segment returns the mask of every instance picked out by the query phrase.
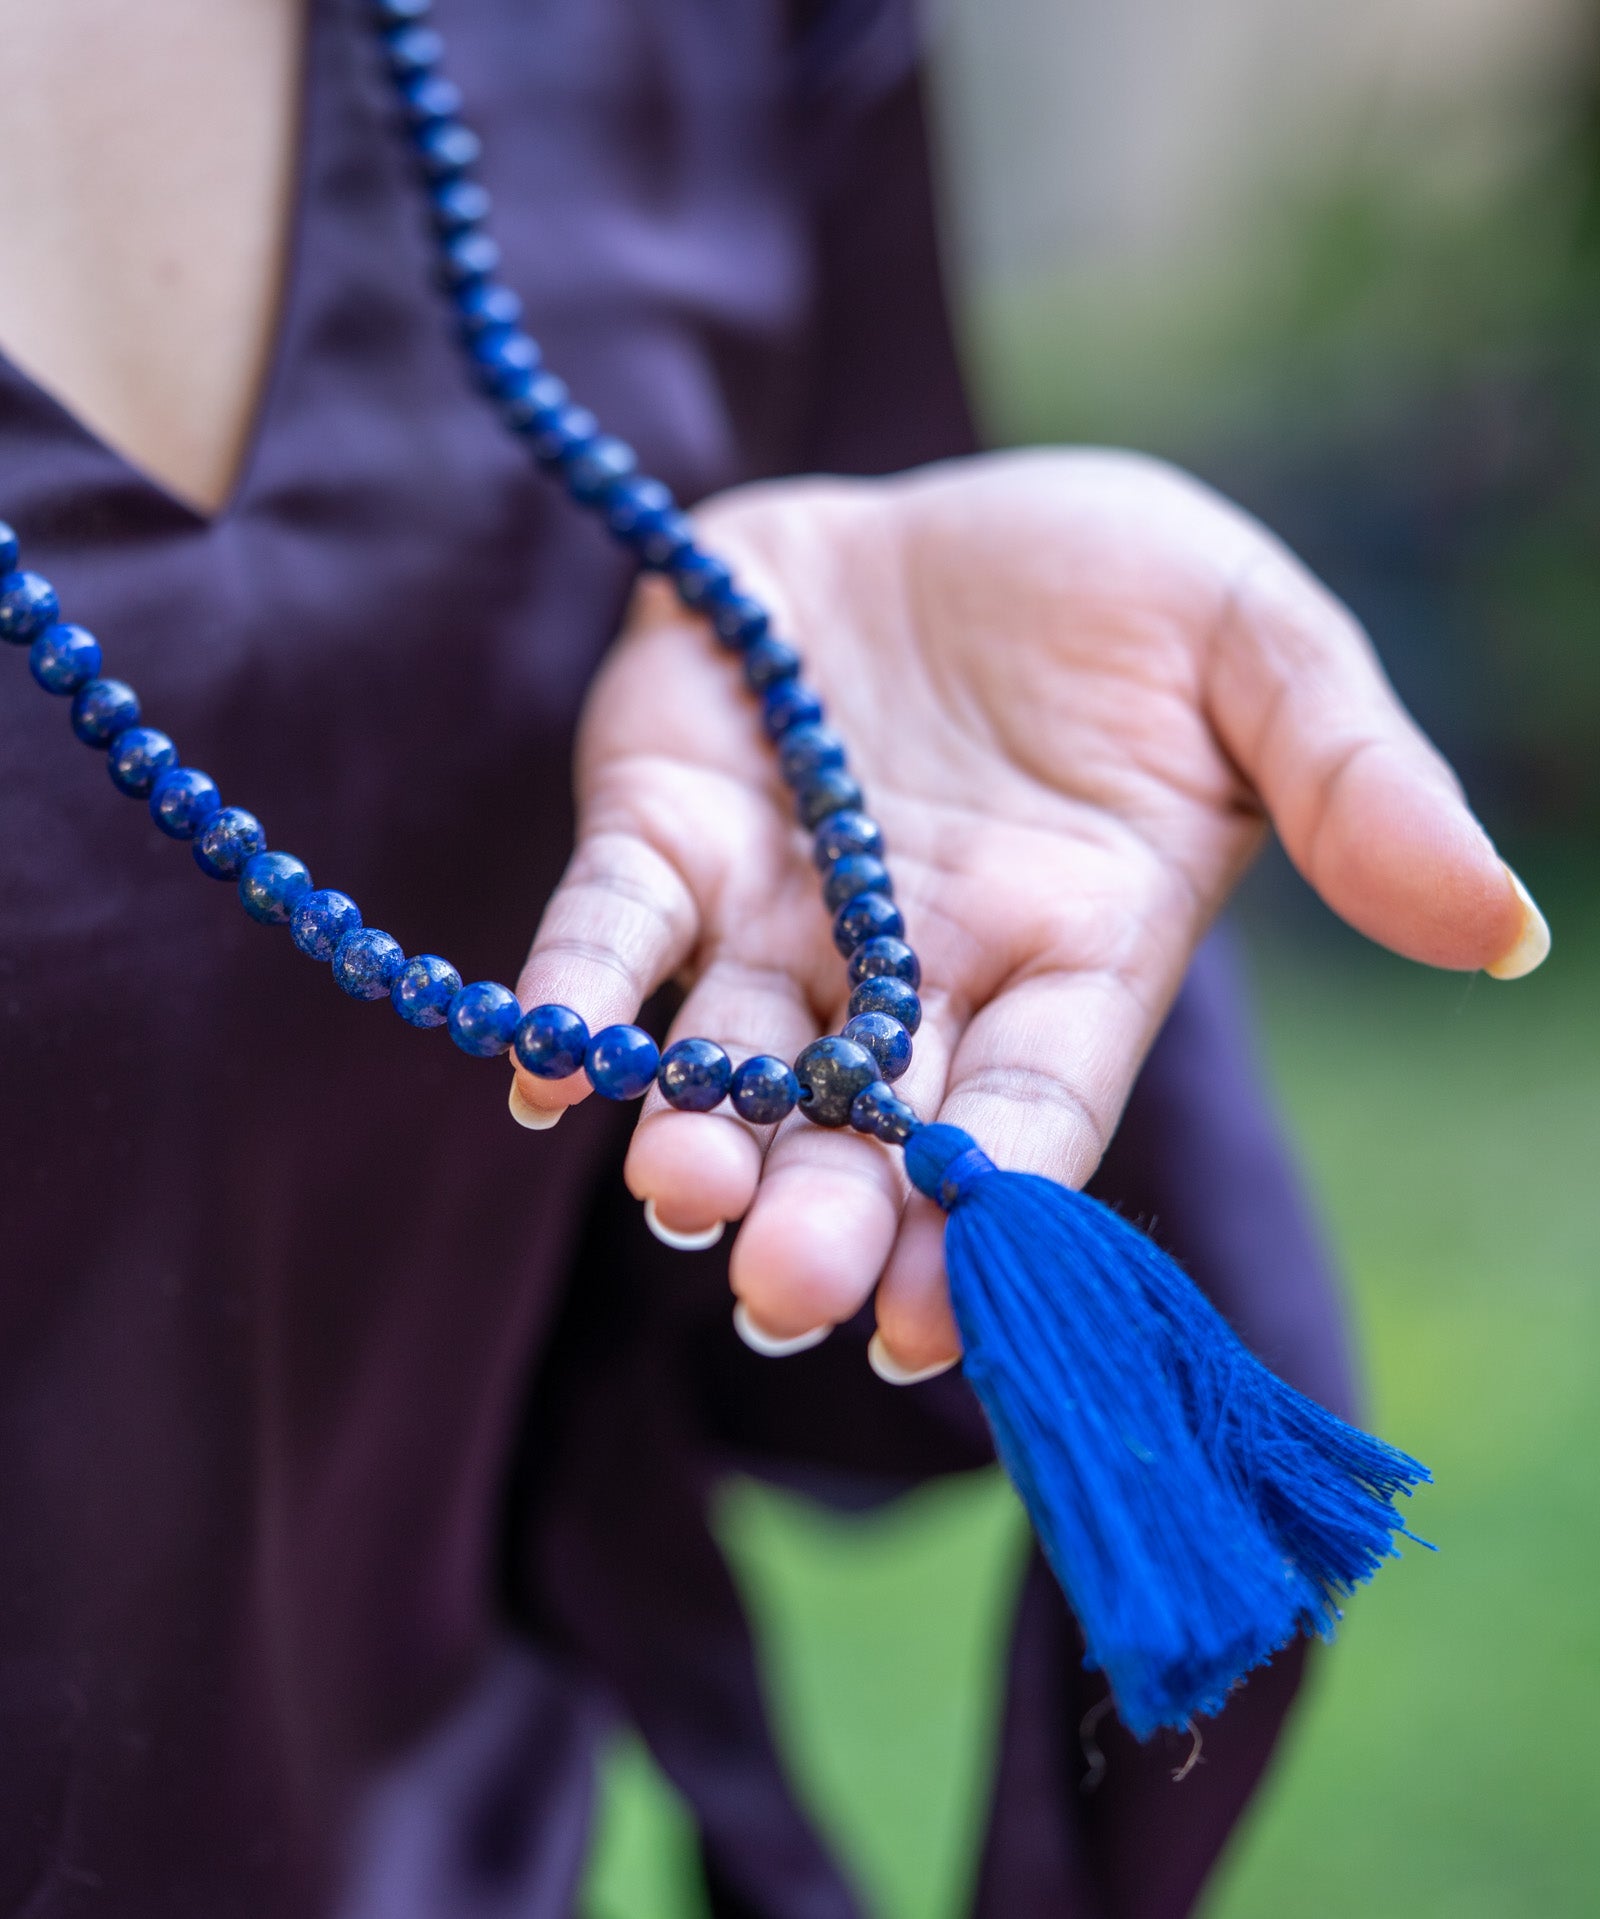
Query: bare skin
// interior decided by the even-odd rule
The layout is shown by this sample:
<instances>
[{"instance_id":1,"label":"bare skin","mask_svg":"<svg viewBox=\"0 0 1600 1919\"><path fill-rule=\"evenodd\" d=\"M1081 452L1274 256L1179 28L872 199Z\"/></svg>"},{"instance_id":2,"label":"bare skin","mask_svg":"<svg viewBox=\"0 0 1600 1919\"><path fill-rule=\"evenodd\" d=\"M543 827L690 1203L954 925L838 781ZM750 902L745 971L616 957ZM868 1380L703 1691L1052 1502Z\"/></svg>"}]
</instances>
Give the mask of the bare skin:
<instances>
[{"instance_id":1,"label":"bare skin","mask_svg":"<svg viewBox=\"0 0 1600 1919\"><path fill-rule=\"evenodd\" d=\"M921 1112L968 1126L998 1159L1080 1183L1094 1167L1191 953L1271 823L1327 903L1370 937L1433 966L1529 971L1549 937L1465 805L1452 775L1397 705L1358 626L1263 529L1181 474L1125 455L1053 453L962 463L882 484L795 483L739 491L702 510L704 531L768 597L809 658L888 834L898 891L926 970L926 1018L904 1092ZM0 0L9 100L0 194L8 213L0 345L134 464L205 513L225 503L247 447L276 322L294 169L302 10L290 0ZM588 703L578 754L580 842L519 982L523 999L572 1003L594 1026L631 1017L657 982L679 974L691 988L676 1030L787 1056L842 1016L845 982L810 864L747 699L704 633L655 586L646 588ZM792 1119L770 1138L725 1115L675 1115L652 1098L640 1120L626 1169L632 1190L682 1230L741 1217L732 1282L758 1323L783 1336L843 1318L873 1291L888 1351L910 1369L955 1355L933 1207L908 1196L896 1154ZM525 1103L556 1112L588 1089L520 1078Z\"/></svg>"}]
</instances>

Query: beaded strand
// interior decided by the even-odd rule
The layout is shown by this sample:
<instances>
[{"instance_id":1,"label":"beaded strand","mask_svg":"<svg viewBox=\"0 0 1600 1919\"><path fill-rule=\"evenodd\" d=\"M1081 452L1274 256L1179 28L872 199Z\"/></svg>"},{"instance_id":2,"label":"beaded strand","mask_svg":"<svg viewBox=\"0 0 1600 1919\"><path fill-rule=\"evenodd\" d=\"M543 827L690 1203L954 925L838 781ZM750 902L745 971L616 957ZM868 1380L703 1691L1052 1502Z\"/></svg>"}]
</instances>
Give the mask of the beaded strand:
<instances>
[{"instance_id":1,"label":"beaded strand","mask_svg":"<svg viewBox=\"0 0 1600 1919\"><path fill-rule=\"evenodd\" d=\"M768 610L740 587L726 563L701 547L667 486L639 472L634 449L604 431L544 363L514 291L496 278L501 253L489 230L490 194L473 175L481 143L461 117L461 91L443 74L443 39L428 22L432 0L376 0L373 19L407 138L418 162L437 251L437 278L452 305L458 339L475 383L533 457L646 568L667 577L684 606L707 619L757 701L800 824L809 830L836 947L849 964L849 1017L841 1033L811 1041L792 1064L761 1054L736 1065L714 1040L685 1037L661 1052L647 1031L623 1022L591 1034L578 1012L552 1003L523 1012L512 990L491 980L464 984L456 968L434 953L408 957L389 933L368 925L349 894L315 886L302 860L272 848L256 815L223 799L211 775L180 763L172 739L144 723L134 688L101 675L101 648L92 633L63 620L55 589L37 573L21 570L15 532L0 522L0 640L28 648L32 676L45 691L71 699L70 722L79 741L104 753L117 790L146 801L157 828L190 846L202 873L235 884L244 910L263 925L285 925L300 952L329 965L338 987L356 999L386 999L410 1026L446 1026L457 1047L476 1058L512 1054L529 1074L557 1081L582 1071L600 1096L623 1102L655 1086L678 1111L710 1112L726 1100L743 1120L770 1126L798 1108L818 1126L854 1129L903 1147L921 1123L892 1087L908 1068L920 1019L920 968L895 901L882 838L796 650L772 632Z\"/></svg>"}]
</instances>

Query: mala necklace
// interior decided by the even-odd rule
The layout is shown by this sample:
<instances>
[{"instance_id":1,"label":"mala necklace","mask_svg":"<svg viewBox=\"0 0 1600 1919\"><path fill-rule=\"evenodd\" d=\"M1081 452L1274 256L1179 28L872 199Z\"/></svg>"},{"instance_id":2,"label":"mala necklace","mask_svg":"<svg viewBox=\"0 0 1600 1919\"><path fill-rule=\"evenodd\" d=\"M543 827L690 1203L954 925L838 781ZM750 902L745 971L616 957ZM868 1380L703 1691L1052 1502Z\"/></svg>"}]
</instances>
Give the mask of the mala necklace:
<instances>
[{"instance_id":1,"label":"mala necklace","mask_svg":"<svg viewBox=\"0 0 1600 1919\"><path fill-rule=\"evenodd\" d=\"M798 1108L815 1125L852 1129L903 1149L909 1181L948 1212L945 1259L968 1380L984 1406L1000 1457L1020 1493L1125 1722L1138 1737L1218 1709L1238 1679L1303 1630L1331 1631L1340 1598L1372 1574L1406 1529L1393 1501L1430 1477L1416 1461L1340 1421L1275 1378L1155 1244L1097 1202L1037 1176L1000 1171L960 1128L922 1121L892 1089L911 1061L921 976L884 861L884 841L795 649L772 631L768 612L699 541L671 493L546 370L487 226L491 198L473 174L481 143L464 121L427 0L375 0L374 23L437 243L437 270L473 380L539 464L709 625L755 697L816 864L852 989L843 1032L814 1040L794 1059L732 1059L713 1039L682 1038L664 1051L636 1024L590 1031L578 1011L551 1003L525 1011L504 984L468 983L439 955L408 956L341 891L315 887L303 861L268 846L262 825L143 719L133 687L101 675L101 646L90 632L62 620L55 589L19 564L17 536L0 523L0 639L28 648L33 677L46 692L67 697L77 739L106 753L110 777L214 879L232 882L252 919L279 926L354 999L386 999L410 1026L446 1026L458 1047L557 1080L582 1071L603 1098L630 1101L655 1084L676 1109L708 1113L726 1100L744 1121L771 1126Z\"/></svg>"}]
</instances>

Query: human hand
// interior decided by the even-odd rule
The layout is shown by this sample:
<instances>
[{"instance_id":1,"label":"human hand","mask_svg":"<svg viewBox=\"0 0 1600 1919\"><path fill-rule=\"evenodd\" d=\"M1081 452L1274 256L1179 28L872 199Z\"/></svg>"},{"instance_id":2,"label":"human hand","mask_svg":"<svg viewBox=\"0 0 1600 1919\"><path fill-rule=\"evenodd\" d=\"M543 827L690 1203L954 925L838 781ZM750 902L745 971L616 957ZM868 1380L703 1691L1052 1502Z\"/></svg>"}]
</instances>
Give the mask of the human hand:
<instances>
[{"instance_id":1,"label":"human hand","mask_svg":"<svg viewBox=\"0 0 1600 1919\"><path fill-rule=\"evenodd\" d=\"M1192 479L1135 455L1040 451L956 462L886 482L791 481L733 491L696 513L702 538L773 611L775 629L799 646L885 833L897 900L923 964L923 1017L912 1068L895 1088L918 1112L968 1129L997 1162L1081 1186L1095 1167L1194 949L1273 823L1298 868L1333 910L1366 935L1419 962L1512 978L1538 964L1550 944L1543 920L1466 806L1454 776L1398 704L1355 620L1258 524ZM736 666L660 581L648 581L588 700L577 752L578 845L518 982L521 1001L571 1004L594 1029L634 1017L647 994L676 974L689 988L672 1032L786 1058L843 1020L848 987L809 849ZM650 1093L627 1156L629 1188L681 1232L741 1218L730 1277L751 1318L780 1339L849 1317L876 1285L879 1338L892 1364L921 1372L960 1351L944 1288L939 1208L908 1190L898 1154L857 1134L821 1130L796 1113L776 1129L753 1129L730 1112L677 1113ZM556 1083L517 1075L524 1106L552 1114L590 1092L583 1074Z\"/></svg>"}]
</instances>

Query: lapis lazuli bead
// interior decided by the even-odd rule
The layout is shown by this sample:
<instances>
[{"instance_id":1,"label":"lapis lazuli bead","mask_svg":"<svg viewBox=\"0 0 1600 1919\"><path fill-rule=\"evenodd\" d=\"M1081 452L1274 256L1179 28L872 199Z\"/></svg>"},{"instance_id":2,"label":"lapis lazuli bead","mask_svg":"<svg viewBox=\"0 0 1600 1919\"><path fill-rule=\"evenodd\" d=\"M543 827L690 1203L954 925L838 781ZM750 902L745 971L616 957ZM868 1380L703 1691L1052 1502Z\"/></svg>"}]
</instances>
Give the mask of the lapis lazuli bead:
<instances>
[{"instance_id":1,"label":"lapis lazuli bead","mask_svg":"<svg viewBox=\"0 0 1600 1919\"><path fill-rule=\"evenodd\" d=\"M540 438L557 427L568 402L568 391L564 382L542 367L529 381L504 397L501 408L502 417L511 429L529 442L536 451Z\"/></svg>"},{"instance_id":2,"label":"lapis lazuli bead","mask_svg":"<svg viewBox=\"0 0 1600 1919\"><path fill-rule=\"evenodd\" d=\"M770 621L768 611L755 598L739 593L730 593L719 600L712 609L712 625L720 641L731 649L741 651L767 635Z\"/></svg>"},{"instance_id":3,"label":"lapis lazuli bead","mask_svg":"<svg viewBox=\"0 0 1600 1919\"><path fill-rule=\"evenodd\" d=\"M815 724L822 720L824 712L822 701L814 689L795 678L785 678L771 685L763 696L762 718L768 737L776 742L790 727Z\"/></svg>"},{"instance_id":4,"label":"lapis lazuli bead","mask_svg":"<svg viewBox=\"0 0 1600 1919\"><path fill-rule=\"evenodd\" d=\"M413 24L425 18L431 8L431 0L374 0L374 11L380 26L395 27Z\"/></svg>"},{"instance_id":5,"label":"lapis lazuli bead","mask_svg":"<svg viewBox=\"0 0 1600 1919\"><path fill-rule=\"evenodd\" d=\"M452 119L461 111L463 100L460 88L442 74L424 71L407 82L403 88L407 117L413 127L419 128L427 124ZM471 214L467 219L448 222L449 226L476 224L488 211L486 204L482 211Z\"/></svg>"},{"instance_id":6,"label":"lapis lazuli bead","mask_svg":"<svg viewBox=\"0 0 1600 1919\"><path fill-rule=\"evenodd\" d=\"M414 1027L433 1028L447 1023L449 1008L462 987L460 974L455 967L438 955L427 954L414 957L407 961L396 977L390 991L391 1003L401 1018Z\"/></svg>"},{"instance_id":7,"label":"lapis lazuli bead","mask_svg":"<svg viewBox=\"0 0 1600 1919\"><path fill-rule=\"evenodd\" d=\"M472 342L471 351L480 382L491 393L503 396L526 391L541 362L540 350L531 336L516 327L485 329Z\"/></svg>"},{"instance_id":8,"label":"lapis lazuli bead","mask_svg":"<svg viewBox=\"0 0 1600 1919\"><path fill-rule=\"evenodd\" d=\"M430 194L436 228L443 234L456 233L474 226L486 219L493 204L488 190L475 180L460 177L435 186Z\"/></svg>"},{"instance_id":9,"label":"lapis lazuli bead","mask_svg":"<svg viewBox=\"0 0 1600 1919\"><path fill-rule=\"evenodd\" d=\"M824 877L823 891L826 904L836 910L859 894L892 895L892 880L887 867L880 859L867 854L852 853L843 856L828 869Z\"/></svg>"},{"instance_id":10,"label":"lapis lazuli bead","mask_svg":"<svg viewBox=\"0 0 1600 1919\"><path fill-rule=\"evenodd\" d=\"M778 757L782 776L791 786L798 786L820 772L845 765L846 754L843 741L830 727L817 723L791 726L778 740Z\"/></svg>"},{"instance_id":11,"label":"lapis lazuli bead","mask_svg":"<svg viewBox=\"0 0 1600 1919\"><path fill-rule=\"evenodd\" d=\"M510 990L496 982L480 981L463 987L451 1002L447 1016L451 1037L462 1050L476 1057L494 1057L509 1050L522 1016L520 1005Z\"/></svg>"},{"instance_id":12,"label":"lapis lazuli bead","mask_svg":"<svg viewBox=\"0 0 1600 1919\"><path fill-rule=\"evenodd\" d=\"M450 236L439 246L437 271L442 284L448 288L488 279L498 268L501 258L499 243L481 229L469 229Z\"/></svg>"},{"instance_id":13,"label":"lapis lazuli bead","mask_svg":"<svg viewBox=\"0 0 1600 1919\"><path fill-rule=\"evenodd\" d=\"M72 728L79 740L94 748L107 748L119 734L138 723L140 715L140 703L131 686L118 680L94 679L84 684L74 697L71 712Z\"/></svg>"},{"instance_id":14,"label":"lapis lazuli bead","mask_svg":"<svg viewBox=\"0 0 1600 1919\"><path fill-rule=\"evenodd\" d=\"M72 624L56 623L47 627L33 639L29 657L30 669L37 683L47 691L60 695L72 694L100 673L101 649L95 637L84 628Z\"/></svg>"},{"instance_id":15,"label":"lapis lazuli bead","mask_svg":"<svg viewBox=\"0 0 1600 1919\"><path fill-rule=\"evenodd\" d=\"M921 967L915 952L899 937L883 936L867 940L850 955L848 971L852 988L871 976L890 976L902 979L915 990L921 984Z\"/></svg>"},{"instance_id":16,"label":"lapis lazuli bead","mask_svg":"<svg viewBox=\"0 0 1600 1919\"><path fill-rule=\"evenodd\" d=\"M177 763L176 747L169 737L158 729L136 726L122 730L110 745L107 762L109 775L118 790L131 797L148 798L159 776Z\"/></svg>"},{"instance_id":17,"label":"lapis lazuli bead","mask_svg":"<svg viewBox=\"0 0 1600 1919\"><path fill-rule=\"evenodd\" d=\"M263 925L287 925L298 900L311 890L311 876L304 863L291 855L274 850L254 855L245 865L238 886L240 901L249 915Z\"/></svg>"},{"instance_id":18,"label":"lapis lazuli bead","mask_svg":"<svg viewBox=\"0 0 1600 1919\"><path fill-rule=\"evenodd\" d=\"M883 835L877 823L864 813L853 810L844 810L825 817L815 828L813 847L814 863L824 872L848 855L861 854L882 859L884 851Z\"/></svg>"},{"instance_id":19,"label":"lapis lazuli bead","mask_svg":"<svg viewBox=\"0 0 1600 1919\"><path fill-rule=\"evenodd\" d=\"M200 769L174 765L161 773L150 793L149 808L153 821L163 833L177 840L191 840L220 810L220 794L215 781Z\"/></svg>"},{"instance_id":20,"label":"lapis lazuli bead","mask_svg":"<svg viewBox=\"0 0 1600 1919\"><path fill-rule=\"evenodd\" d=\"M816 774L795 789L796 814L802 825L813 831L823 818L843 810L858 810L862 805L864 796L859 785L845 768L831 768Z\"/></svg>"},{"instance_id":21,"label":"lapis lazuli bead","mask_svg":"<svg viewBox=\"0 0 1600 1919\"><path fill-rule=\"evenodd\" d=\"M715 1108L728 1093L732 1076L732 1063L723 1048L704 1038L687 1038L672 1043L661 1056L656 1077L663 1094L670 1105L681 1111L706 1112Z\"/></svg>"},{"instance_id":22,"label":"lapis lazuli bead","mask_svg":"<svg viewBox=\"0 0 1600 1919\"><path fill-rule=\"evenodd\" d=\"M405 963L403 948L391 935L379 929L361 926L346 934L335 949L331 968L334 980L343 992L356 999L374 1001L387 998Z\"/></svg>"},{"instance_id":23,"label":"lapis lazuli bead","mask_svg":"<svg viewBox=\"0 0 1600 1919\"><path fill-rule=\"evenodd\" d=\"M419 25L409 25L392 31L386 37L386 48L391 69L397 78L404 79L427 71L438 65L443 55L444 47L441 35L434 29Z\"/></svg>"},{"instance_id":24,"label":"lapis lazuli bead","mask_svg":"<svg viewBox=\"0 0 1600 1919\"><path fill-rule=\"evenodd\" d=\"M866 1087L852 1102L850 1124L853 1129L890 1144L904 1146L920 1124L914 1110L904 1101L898 1098L884 1080L878 1080Z\"/></svg>"},{"instance_id":25,"label":"lapis lazuli bead","mask_svg":"<svg viewBox=\"0 0 1600 1919\"><path fill-rule=\"evenodd\" d=\"M877 1061L882 1080L891 1082L901 1077L910 1065L913 1051L910 1033L900 1022L887 1013L872 1011L850 1018L843 1030L843 1036L866 1048Z\"/></svg>"},{"instance_id":26,"label":"lapis lazuli bead","mask_svg":"<svg viewBox=\"0 0 1600 1919\"><path fill-rule=\"evenodd\" d=\"M635 474L617 485L607 496L604 515L608 529L617 537L631 542L640 540L668 515L676 512L675 498L665 484L651 477Z\"/></svg>"},{"instance_id":27,"label":"lapis lazuli bead","mask_svg":"<svg viewBox=\"0 0 1600 1919\"><path fill-rule=\"evenodd\" d=\"M733 1072L730 1089L730 1100L735 1112L749 1123L760 1125L777 1124L792 1111L800 1097L799 1083L788 1063L775 1056L757 1055L743 1061Z\"/></svg>"},{"instance_id":28,"label":"lapis lazuli bead","mask_svg":"<svg viewBox=\"0 0 1600 1919\"><path fill-rule=\"evenodd\" d=\"M638 1026L617 1023L592 1036L586 1055L585 1071L596 1092L611 1100L624 1101L641 1096L654 1081L660 1057L654 1040Z\"/></svg>"},{"instance_id":29,"label":"lapis lazuli bead","mask_svg":"<svg viewBox=\"0 0 1600 1919\"><path fill-rule=\"evenodd\" d=\"M675 558L671 566L672 579L680 598L690 608L699 609L728 591L732 583L732 573L723 561L695 547Z\"/></svg>"},{"instance_id":30,"label":"lapis lazuli bead","mask_svg":"<svg viewBox=\"0 0 1600 1919\"><path fill-rule=\"evenodd\" d=\"M865 893L854 896L838 909L833 926L833 939L837 950L848 959L865 942L884 936L900 939L905 930L903 916L892 900L880 893Z\"/></svg>"},{"instance_id":31,"label":"lapis lazuli bead","mask_svg":"<svg viewBox=\"0 0 1600 1919\"><path fill-rule=\"evenodd\" d=\"M851 991L848 1010L851 1019L870 1012L883 1012L901 1023L911 1035L919 1030L922 1017L921 1003L916 991L907 981L892 974L879 974L862 979Z\"/></svg>"},{"instance_id":32,"label":"lapis lazuli bead","mask_svg":"<svg viewBox=\"0 0 1600 1919\"><path fill-rule=\"evenodd\" d=\"M523 302L513 289L499 283L483 282L456 289L454 298L463 333L469 340L484 330L515 327L523 315ZM436 196L457 191L469 183L459 181L434 189Z\"/></svg>"},{"instance_id":33,"label":"lapis lazuli bead","mask_svg":"<svg viewBox=\"0 0 1600 1919\"><path fill-rule=\"evenodd\" d=\"M799 672L801 659L797 649L769 634L751 643L746 649L742 661L743 676L750 690L761 696L782 681L793 679Z\"/></svg>"},{"instance_id":34,"label":"lapis lazuli bead","mask_svg":"<svg viewBox=\"0 0 1600 1919\"><path fill-rule=\"evenodd\" d=\"M14 529L7 523L0 520L0 577L16 570L20 554L20 543Z\"/></svg>"},{"instance_id":35,"label":"lapis lazuli bead","mask_svg":"<svg viewBox=\"0 0 1600 1919\"><path fill-rule=\"evenodd\" d=\"M16 645L30 644L37 635L58 620L60 608L55 590L41 575L27 571L9 571L0 580L0 640Z\"/></svg>"},{"instance_id":36,"label":"lapis lazuli bead","mask_svg":"<svg viewBox=\"0 0 1600 1919\"><path fill-rule=\"evenodd\" d=\"M460 174L477 162L481 155L481 143L476 134L458 120L431 123L417 134L415 145L425 171L431 179L440 180Z\"/></svg>"},{"instance_id":37,"label":"lapis lazuli bead","mask_svg":"<svg viewBox=\"0 0 1600 1919\"><path fill-rule=\"evenodd\" d=\"M547 1003L535 1007L526 1014L519 1025L514 1039L514 1051L518 1064L537 1077L555 1080L567 1078L583 1068L590 1038L587 1024L575 1011L561 1004Z\"/></svg>"},{"instance_id":38,"label":"lapis lazuli bead","mask_svg":"<svg viewBox=\"0 0 1600 1919\"><path fill-rule=\"evenodd\" d=\"M569 404L560 407L541 424L532 425L528 435L535 457L546 466L560 466L597 437L597 423L593 414L582 406Z\"/></svg>"},{"instance_id":39,"label":"lapis lazuli bead","mask_svg":"<svg viewBox=\"0 0 1600 1919\"><path fill-rule=\"evenodd\" d=\"M794 1072L800 1086L800 1110L808 1119L821 1126L831 1128L847 1126L854 1099L881 1075L876 1059L864 1046L842 1036L830 1034L808 1044L795 1059Z\"/></svg>"},{"instance_id":40,"label":"lapis lazuli bead","mask_svg":"<svg viewBox=\"0 0 1600 1919\"><path fill-rule=\"evenodd\" d=\"M362 927L362 916L356 902L344 892L327 888L306 890L295 903L289 919L291 937L296 948L308 957L321 962L331 962L340 943L346 936Z\"/></svg>"},{"instance_id":41,"label":"lapis lazuli bead","mask_svg":"<svg viewBox=\"0 0 1600 1919\"><path fill-rule=\"evenodd\" d=\"M642 564L648 569L665 571L675 566L693 547L693 526L684 513L674 509L643 529L633 542Z\"/></svg>"},{"instance_id":42,"label":"lapis lazuli bead","mask_svg":"<svg viewBox=\"0 0 1600 1919\"><path fill-rule=\"evenodd\" d=\"M219 880L237 880L248 860L266 849L265 835L258 818L242 807L230 806L219 810L194 838L192 850L196 864L209 876Z\"/></svg>"},{"instance_id":43,"label":"lapis lazuli bead","mask_svg":"<svg viewBox=\"0 0 1600 1919\"><path fill-rule=\"evenodd\" d=\"M591 505L602 499L610 488L630 476L637 466L637 456L631 447L614 436L601 435L578 451L564 465L564 475L571 495L582 504Z\"/></svg>"}]
</instances>

